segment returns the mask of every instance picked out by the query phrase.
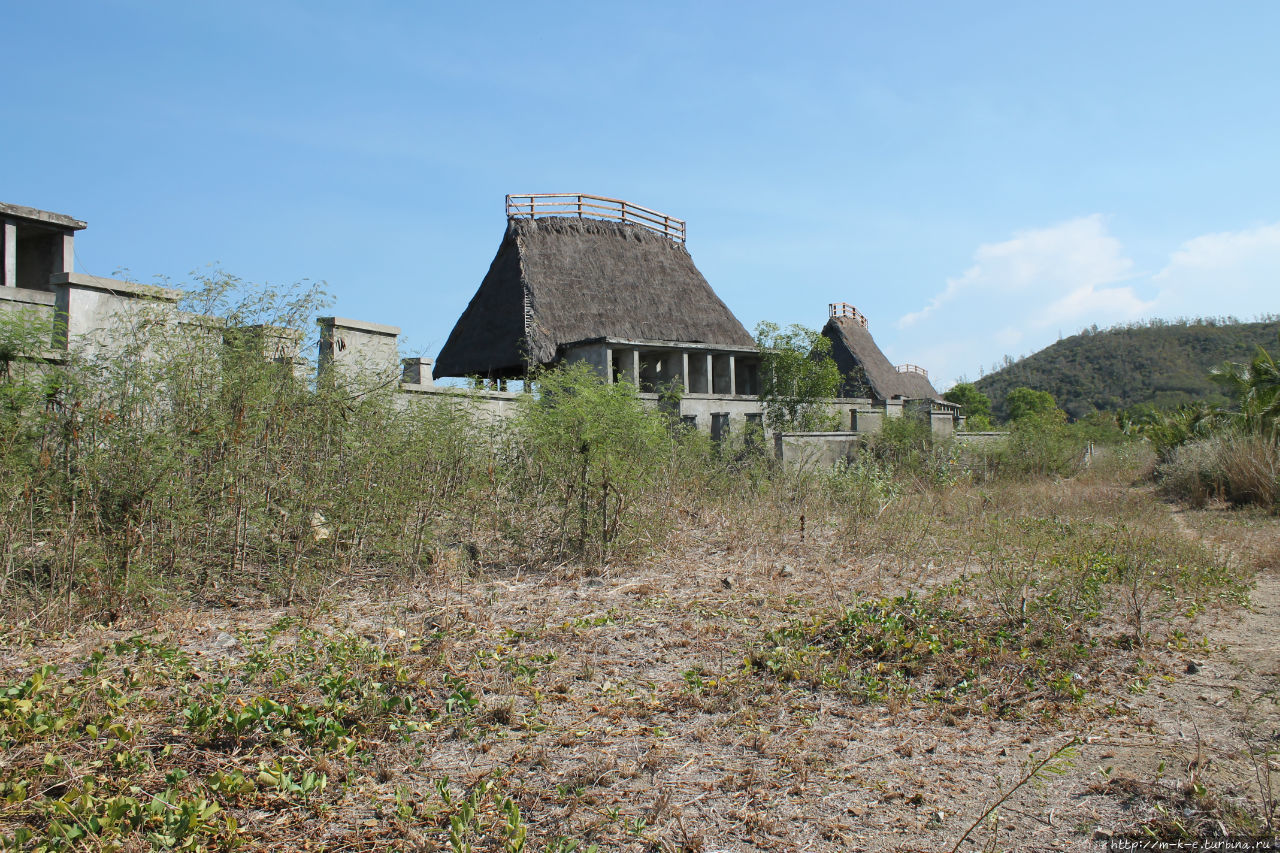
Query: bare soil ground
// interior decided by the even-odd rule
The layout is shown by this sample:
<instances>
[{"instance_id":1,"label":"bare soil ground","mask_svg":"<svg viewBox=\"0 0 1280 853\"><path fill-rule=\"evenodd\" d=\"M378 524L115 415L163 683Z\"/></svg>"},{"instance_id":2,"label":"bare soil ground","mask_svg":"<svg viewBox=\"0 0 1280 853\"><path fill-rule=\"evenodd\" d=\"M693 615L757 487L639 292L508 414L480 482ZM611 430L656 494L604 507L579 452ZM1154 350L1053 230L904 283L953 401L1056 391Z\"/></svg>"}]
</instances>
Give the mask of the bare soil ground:
<instances>
[{"instance_id":1,"label":"bare soil ground","mask_svg":"<svg viewBox=\"0 0 1280 853\"><path fill-rule=\"evenodd\" d=\"M317 602L283 609L228 602L45 634L4 625L0 677L16 685L42 663L60 663L64 676L81 671L92 652L141 634L150 645L182 651L176 663L136 645L114 655L133 666L136 695L116 716L137 723L137 735L111 743L105 732L55 745L18 735L0 760L0 777L59 756L38 784L76 790L85 776L117 777L92 764L125 751L142 757L133 774L143 796L238 770L247 782L224 785L217 821L232 815L243 848L330 850L517 849L510 808L527 831L526 849L801 850L951 850L992 803L1016 787L997 813L974 828L958 849L1097 850L1107 835L1151 827L1163 834L1264 826L1280 735L1280 521L1253 513L1165 508L1172 532L1214 547L1257 579L1247 607L1223 603L1158 626L1141 648L1110 647L1076 676L1085 687L1075 699L1037 688L1013 713L978 713L970 706L893 694L873 701L747 665L771 629L826 615L865 597L941 588L975 567L919 547L904 559L883 536L861 553L856 543L832 543L833 532L791 530L766 546L741 539L731 519L690 517L675 548L627 565L528 572L442 560L435 575L414 584L348 580ZM198 707L252 708L260 695L294 708L237 729L220 718L202 727ZM48 827L49 816L31 811L36 785L0 803L0 837L21 826ZM297 708L333 709L348 736L312 736ZM1053 774L1021 785L1029 761L1078 739ZM323 790L302 793L278 782L284 770L325 775ZM387 696L411 698L412 711L374 707ZM347 688L312 678L320 671L350 675ZM224 828L208 833L212 849L233 835ZM1114 492L1116 485L1098 481L1073 488ZM187 779L164 778L182 766Z\"/></svg>"}]
</instances>

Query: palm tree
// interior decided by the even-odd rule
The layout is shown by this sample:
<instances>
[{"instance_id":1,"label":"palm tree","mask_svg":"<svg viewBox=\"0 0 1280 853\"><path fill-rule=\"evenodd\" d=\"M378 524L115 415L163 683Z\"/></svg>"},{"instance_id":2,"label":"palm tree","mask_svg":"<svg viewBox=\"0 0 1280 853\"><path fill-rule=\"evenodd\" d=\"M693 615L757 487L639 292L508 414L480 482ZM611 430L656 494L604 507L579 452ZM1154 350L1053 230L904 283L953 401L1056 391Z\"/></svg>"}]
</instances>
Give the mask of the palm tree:
<instances>
[{"instance_id":1,"label":"palm tree","mask_svg":"<svg viewBox=\"0 0 1280 853\"><path fill-rule=\"evenodd\" d=\"M1230 414L1231 419L1244 431L1266 436L1273 439L1280 438L1280 366L1275 357L1259 346L1253 359L1246 363L1226 363L1211 371L1210 378L1225 388L1236 400L1238 411Z\"/></svg>"}]
</instances>

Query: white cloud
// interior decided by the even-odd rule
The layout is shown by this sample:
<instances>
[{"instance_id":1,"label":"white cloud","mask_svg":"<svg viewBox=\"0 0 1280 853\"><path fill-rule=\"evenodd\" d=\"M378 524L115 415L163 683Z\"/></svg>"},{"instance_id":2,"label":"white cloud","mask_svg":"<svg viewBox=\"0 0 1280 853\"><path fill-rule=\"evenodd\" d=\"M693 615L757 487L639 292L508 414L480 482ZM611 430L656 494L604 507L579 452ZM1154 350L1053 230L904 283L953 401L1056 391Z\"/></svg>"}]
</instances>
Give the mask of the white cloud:
<instances>
[{"instance_id":1,"label":"white cloud","mask_svg":"<svg viewBox=\"0 0 1280 853\"><path fill-rule=\"evenodd\" d=\"M1028 297L1062 311L1083 312L1098 304L1117 301L1115 295L1098 293L1101 287L1124 278L1132 269L1132 261L1125 257L1120 242L1107 234L1103 219L1099 214L1068 221L1051 227L1021 231L1008 241L981 245L975 252L973 264L960 277L948 279L945 289L924 308L900 318L898 328L912 326L960 300L994 299L1006 304L1010 299L1024 300ZM1041 322L1054 322L1054 317L1040 317ZM1055 294L1065 294L1054 302L1048 302Z\"/></svg>"},{"instance_id":2,"label":"white cloud","mask_svg":"<svg viewBox=\"0 0 1280 853\"><path fill-rule=\"evenodd\" d=\"M1159 288L1155 312L1162 317L1235 315L1244 319L1261 313L1280 311L1280 222L1245 230L1202 235L1187 241L1172 254L1167 265L1150 279Z\"/></svg>"},{"instance_id":3,"label":"white cloud","mask_svg":"<svg viewBox=\"0 0 1280 853\"><path fill-rule=\"evenodd\" d=\"M952 279L921 309L899 319L893 349L914 351L939 360L931 363L921 360L943 388L962 373L972 378L985 366L993 365L1005 354L1019 356L1052 344L1055 335L1070 335L1088 324L1107 326L1143 318L1235 315L1244 319L1280 308L1280 223L1234 232L1207 234L1188 240L1170 254L1167 264L1156 274L1135 274L1134 265L1120 241L1108 233L1104 216L1091 215L1043 228L1020 231L1007 240L978 246L969 268Z\"/></svg>"}]
</instances>

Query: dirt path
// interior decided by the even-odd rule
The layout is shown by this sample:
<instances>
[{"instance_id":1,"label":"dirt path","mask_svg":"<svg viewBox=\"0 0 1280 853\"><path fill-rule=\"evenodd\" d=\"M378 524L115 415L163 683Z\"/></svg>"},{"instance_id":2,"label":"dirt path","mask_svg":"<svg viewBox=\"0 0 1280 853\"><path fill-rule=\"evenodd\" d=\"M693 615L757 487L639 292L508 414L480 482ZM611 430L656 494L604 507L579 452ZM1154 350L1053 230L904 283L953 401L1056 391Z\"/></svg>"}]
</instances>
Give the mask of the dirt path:
<instances>
[{"instance_id":1,"label":"dirt path","mask_svg":"<svg viewBox=\"0 0 1280 853\"><path fill-rule=\"evenodd\" d=\"M1101 809L1100 832L1117 828L1116 819L1138 822L1159 817L1158 804L1176 818L1180 810L1212 812L1241 811L1260 816L1269 808L1259 782L1259 773L1280 771L1275 755L1280 748L1280 570L1276 520L1234 517L1226 510L1173 513L1181 530L1215 547L1225 549L1237 562L1258 568L1248 607L1227 608L1198 625L1199 641L1176 651L1178 666L1174 672L1152 679L1148 690L1131 703L1140 726L1120 726L1116 745L1086 752L1100 766L1114 768L1108 793L1121 810Z\"/></svg>"}]
</instances>

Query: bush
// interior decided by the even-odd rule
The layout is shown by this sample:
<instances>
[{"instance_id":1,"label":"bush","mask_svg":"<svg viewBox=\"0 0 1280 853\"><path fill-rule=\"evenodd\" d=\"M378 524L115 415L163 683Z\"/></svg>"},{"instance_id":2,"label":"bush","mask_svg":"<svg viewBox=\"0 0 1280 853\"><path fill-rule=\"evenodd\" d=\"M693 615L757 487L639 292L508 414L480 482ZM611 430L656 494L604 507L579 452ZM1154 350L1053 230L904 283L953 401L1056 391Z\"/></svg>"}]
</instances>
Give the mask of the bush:
<instances>
[{"instance_id":1,"label":"bush","mask_svg":"<svg viewBox=\"0 0 1280 853\"><path fill-rule=\"evenodd\" d=\"M764 407L764 421L769 430L783 432L803 432L831 430L838 427L839 420L827 401L836 395L841 381L841 374L831 355L832 341L819 332L794 323L785 330L773 323L762 322L755 328L755 338L761 350L760 380L761 384L759 397Z\"/></svg>"},{"instance_id":2,"label":"bush","mask_svg":"<svg viewBox=\"0 0 1280 853\"><path fill-rule=\"evenodd\" d=\"M1026 414L1012 424L1006 450L1001 463L1003 468L1014 474L1025 474L1066 476L1076 473L1082 466L1088 441L1082 434L1065 423L1058 409L1034 414Z\"/></svg>"},{"instance_id":3,"label":"bush","mask_svg":"<svg viewBox=\"0 0 1280 853\"><path fill-rule=\"evenodd\" d=\"M475 524L466 500L486 461L487 442L476 440L471 421L444 403L401 411L384 376L362 380L331 375L313 383L314 365L293 357L303 344L286 329L306 328L322 301L318 291L258 292L229 277L214 277L191 298L199 319L176 326L171 313L143 310L116 331L112 357L77 361L66 371L46 371L37 382L12 370L0 378L0 397L8 401L0 481L0 591L15 585L33 595L114 610L123 603L188 594L242 594L257 589L287 599L339 571L370 564L417 567L433 541Z\"/></svg>"},{"instance_id":4,"label":"bush","mask_svg":"<svg viewBox=\"0 0 1280 853\"><path fill-rule=\"evenodd\" d=\"M1199 507L1216 497L1237 505L1253 503L1275 510L1280 506L1280 446L1262 436L1234 433L1223 433L1212 437L1182 444L1172 449L1166 458L1156 469L1163 494Z\"/></svg>"},{"instance_id":5,"label":"bush","mask_svg":"<svg viewBox=\"0 0 1280 853\"><path fill-rule=\"evenodd\" d=\"M525 503L521 516L550 519L551 528L542 544L550 549L543 557L589 556L603 561L613 549L631 547L659 527L664 500L649 493L662 483L661 475L668 467L680 436L673 434L674 425L664 413L647 408L630 383L608 383L586 365L581 363L543 373L536 381L539 395L526 397L513 429L508 461L513 469L512 487Z\"/></svg>"}]
</instances>

